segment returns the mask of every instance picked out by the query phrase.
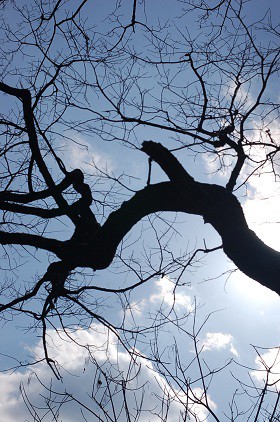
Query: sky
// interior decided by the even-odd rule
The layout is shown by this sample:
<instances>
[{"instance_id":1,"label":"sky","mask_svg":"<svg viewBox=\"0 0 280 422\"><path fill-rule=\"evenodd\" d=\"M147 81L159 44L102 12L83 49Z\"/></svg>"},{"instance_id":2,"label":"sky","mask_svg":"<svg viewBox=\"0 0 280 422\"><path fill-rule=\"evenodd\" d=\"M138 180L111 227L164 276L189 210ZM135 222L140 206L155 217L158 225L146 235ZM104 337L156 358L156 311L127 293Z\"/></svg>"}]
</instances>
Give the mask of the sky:
<instances>
[{"instance_id":1,"label":"sky","mask_svg":"<svg viewBox=\"0 0 280 422\"><path fill-rule=\"evenodd\" d=\"M33 420L28 409L31 402L43 421L61 420L72 422L82 419L79 400L98 414L98 401L102 403L106 380L103 375L106 371L119 380L119 386L124 380L129 384L128 403L133 412L143 398L143 408L150 411L148 421L155 422L159 420L155 413L160 413L162 392L169 396L171 404L168 421L175 422L187 399L182 381L186 375L193 380L200 374L197 362L189 366L195 355L195 344L192 336L195 331L204 370L226 367L215 375L209 393L209 404L222 421L236 387L241 388L234 376L248 384L262 385L264 363L274 366L270 381L277 381L280 370L280 357L277 353L280 339L279 317L280 301L277 295L244 275L219 250L204 256L198 254L192 266L187 268L175 290L176 276L180 271L153 278L126 296L100 294L92 297L104 316L114 323L124 321L127 327L149 327L155 321L165 321L161 330L149 330L135 340L135 351L141 353L133 367L130 354L118 342L114 333L108 331L98 322L93 320L89 326L78 323L79 316L70 320L71 330L67 333L48 327L48 342L51 354L59 364L62 380L56 381L45 362L18 368L19 362L40 360L43 356L42 345L27 316L17 315L2 326L0 390L0 422L25 421ZM95 134L78 134L70 128L67 134L74 141L66 145L60 137L54 141L63 149L63 160L68 169L82 168L93 187L93 196L97 199L93 206L98 218L102 221L104 211L98 202L109 183L102 178L102 172L97 172L93 163L102 171L107 171L114 179L119 177L133 189L145 186L148 172L148 158L137 149L121 148L119 142L105 142ZM138 223L124 241L122 249L131 255L131 265L137 269L140 264L145 271L148 260L156 266L159 258L156 232L171 238L167 246L175 254L190 257L196 248L204 248L204 240L209 249L220 245L221 241L216 232L198 216L173 215L169 213L164 215L166 222L152 216L145 222ZM248 224L264 242L280 251L280 223L279 219L280 189L270 173L251 177L246 196L241 188L236 194L242 204ZM205 153L201 159L196 154L186 155L177 155L185 167L197 180L210 183L226 184L228 173L217 175L217 165ZM125 272L117 260L108 270L85 276L85 280L106 287L127 285L139 281L133 271ZM43 273L49 258L39 251L31 255L16 276L18 283L25 283ZM192 394L198 397L202 394L201 385L195 382L189 397L189 406L201 422L208 414L203 407L195 404ZM148 128L139 128L137 135L139 142L148 139L170 142L168 134L159 134ZM164 19L174 15L170 2L164 2L164 8L158 1L148 8L154 18L160 11ZM96 1L94 20L101 22L106 13L102 2ZM115 412L122 412L122 392L120 387L114 395ZM152 182L156 183L166 176L153 164L152 171ZM53 226L60 237L67 237L69 232L61 222ZM261 15L264 2L254 0L254 7L247 12ZM161 356L167 367L163 368L148 359L153 353ZM248 409L248 397L241 394L238 398L240 409ZM56 401L67 389L70 395L60 409ZM113 188L111 200L122 201L123 196L118 197L118 187ZM52 398L54 411L58 411L57 420L47 407ZM176 228L176 232L169 231L168 221ZM169 368L174 376L173 381L166 375ZM50 384L56 393L52 397L48 391ZM143 413L138 421L147 421L147 414ZM274 8L277 2L272 0L266 3ZM279 134L279 125L270 129ZM246 178L248 168L244 170L241 180ZM84 417L93 417L85 409ZM188 368L186 373L180 372L182 367ZM147 87L154 83L148 78ZM135 370L139 370L139 376L135 377ZM125 0L125 6L132 2ZM276 81L272 89L277 89ZM127 198L131 192L125 191ZM279 389L279 381L274 387Z\"/></svg>"}]
</instances>

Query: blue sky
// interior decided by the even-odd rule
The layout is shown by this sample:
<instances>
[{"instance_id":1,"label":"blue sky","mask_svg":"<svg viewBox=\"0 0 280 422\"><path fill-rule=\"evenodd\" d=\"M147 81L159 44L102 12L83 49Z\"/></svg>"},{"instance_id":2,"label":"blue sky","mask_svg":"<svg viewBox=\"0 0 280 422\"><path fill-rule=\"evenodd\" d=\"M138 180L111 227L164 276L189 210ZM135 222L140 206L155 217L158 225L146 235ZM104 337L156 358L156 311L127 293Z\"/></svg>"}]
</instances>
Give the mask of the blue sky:
<instances>
[{"instance_id":1,"label":"blue sky","mask_svg":"<svg viewBox=\"0 0 280 422\"><path fill-rule=\"evenodd\" d=\"M126 327L148 327L155 317L174 320L182 318L179 328L170 320L158 334L152 331L137 339L135 347L149 358L157 339L159 351L170 367L174 369L176 356L186 365L194 358L194 345L190 336L183 333L182 329L192 333L195 321L196 331L202 326L198 334L199 346L203 348L201 355L211 368L218 368L233 360L230 366L216 376L210 389L210 401L221 421L237 385L230 372L249 383L249 374L256 383L261 383L260 373L253 371L261 367L253 345L268 349L259 351L270 365L276 355L273 348L279 346L280 335L279 320L280 302L278 296L236 270L233 265L220 250L206 255L198 254L197 259L183 274L178 287L174 288L179 271L154 278L130 293L127 297L100 293L92 295L92 305L96 301L103 316L113 323L120 323L125 316ZM54 140L56 146L63 148L62 157L68 169L83 168L93 189L93 196L100 202L103 198L102 191L113 183L110 200L113 205L120 203L132 194L128 189L122 190L110 180L106 181L93 165L117 178L123 175L121 179L132 190L145 186L148 174L148 159L141 151L121 145L117 138L123 135L118 125L108 136L111 142L105 142L98 134L98 128L91 134L89 130L79 135L71 129L64 133L75 142L68 142L59 135ZM109 371L115 364L126 374L130 369L130 357L124 349L116 346L114 336L110 335L107 350L105 346L108 332L94 320L90 327L78 324L79 317L68 320L72 327L73 342L63 335L59 336L50 326L48 334L50 350L61 366L63 381L52 381L54 388L61 392L67 390L95 408L87 394L94 390L94 397L102 396L102 387L96 385L96 377L100 377L93 360ZM162 216L152 217L137 224L125 239L120 249L132 268L147 270L149 262L157 268L160 257L157 234L167 233L162 242L169 238L164 254L167 259L171 251L176 256L190 257L196 248L213 248L220 245L220 238L214 230L199 217L166 213ZM273 248L280 250L279 187L270 173L251 177L245 196L243 187L236 194L243 206L247 221L260 238ZM0 421L31 420L18 388L21 381L31 402L40 405L39 393L46 394L42 384L49 386L53 376L46 364L40 363L35 367L7 370L0 375ZM2 370L17 366L17 362L4 356L11 355L22 361L42 357L42 345L28 318L18 315L3 325L0 349ZM146 387L144 405L151 408L159 404L156 398L162 387L185 402L178 384L174 381L169 385L154 363L139 357L141 368L138 384L149 381ZM217 164L206 154L199 156L195 153L185 154L180 153L176 154L190 174L200 181L225 185L228 173L217 174ZM138 281L136 274L123 268L117 258L108 270L84 275L86 282L106 287L123 287ZM16 282L21 286L44 273L49 258L39 251L29 250L22 261L22 265L14 274ZM163 2L146 2L148 20L169 19L177 16L173 1ZM137 126L130 139L135 140L136 146L149 138L175 146L170 133ZM102 18L109 15L103 1L86 4L88 19L106 32L107 28ZM79 405L71 403L63 406L60 417L65 422L77 421L80 416ZM47 229L61 238L70 235L64 220L56 222ZM248 6L247 13L251 19L262 14L265 2L254 0ZM125 0L121 9L123 23L131 16L131 1ZM152 177L153 184L166 178L162 171L153 164ZM168 421L177 422L180 406L173 403ZM277 2L272 0L265 4L273 8L273 18L279 17ZM93 207L100 222L104 211L97 200ZM92 359L88 358L87 349L76 346L79 342L85 345L92 344ZM203 409L193 405L200 421L207 415ZM153 87L154 81L150 73L143 86L147 88ZM278 86L276 79L270 89L279 100ZM107 107L105 99L91 97L101 107ZM197 364L190 367L190 377L197 377ZM76 274L71 282L79 284L83 278ZM142 4L136 12L144 19L144 10ZM240 396L240 406L247 406L246 397ZM276 357L276 371L280 372L280 359ZM279 126L276 121L272 129L279 135ZM199 396L201 386L195 384L194 391ZM143 52L143 38L139 36L140 48ZM128 400L132 407L134 399L132 393ZM183 22L192 29L191 19ZM169 230L169 222L174 226L175 231ZM107 2L106 7L110 8L114 2ZM76 119L77 115L69 114L69 118ZM49 413L44 420L52 421ZM15 68L21 59L15 58ZM3 275L10 277L8 272L3 270ZM141 71L144 76L146 70L145 65ZM127 307L124 315L123 302ZM116 404L121 403L117 395ZM262 152L256 149L256 156ZM110 208L105 208L106 216ZM248 370L243 365L253 369Z\"/></svg>"}]
</instances>

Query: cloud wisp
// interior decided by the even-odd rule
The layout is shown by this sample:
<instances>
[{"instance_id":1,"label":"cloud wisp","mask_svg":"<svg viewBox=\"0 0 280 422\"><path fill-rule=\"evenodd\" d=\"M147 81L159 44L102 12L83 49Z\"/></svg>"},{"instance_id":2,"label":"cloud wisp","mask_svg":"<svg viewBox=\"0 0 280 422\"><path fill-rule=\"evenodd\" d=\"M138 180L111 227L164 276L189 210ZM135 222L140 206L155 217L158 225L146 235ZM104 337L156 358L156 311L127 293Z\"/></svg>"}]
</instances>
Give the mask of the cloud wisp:
<instances>
[{"instance_id":1,"label":"cloud wisp","mask_svg":"<svg viewBox=\"0 0 280 422\"><path fill-rule=\"evenodd\" d=\"M99 417L104 418L107 411L115 421L114 415L119 415L120 420L125 420L127 408L135 417L141 408L143 408L138 421L145 422L149 416L149 422L159 422L164 412L168 412L168 417L170 421L180 420L180 416L188 407L191 420L196 417L203 421L207 416L207 411L198 403L205 401L202 390L198 388L191 389L188 394L166 381L164 377L155 370L153 363L142 356L136 356L138 352L135 348L132 354L120 349L117 340L106 328L99 324L94 324L87 329L78 328L67 333L48 330L48 340L50 357L57 361L62 378L60 381L52 379L49 369L44 362L37 363L35 370L29 369L22 372L17 370L10 373L0 373L0 409L2 420L9 422L16 420L28 420L31 414L35 420L42 420L46 421L59 420L66 422L73 422L81 419L81 413L86 417ZM39 342L34 349L35 358L42 359L43 351ZM217 405L208 397L208 402L214 410Z\"/></svg>"},{"instance_id":2,"label":"cloud wisp","mask_svg":"<svg viewBox=\"0 0 280 422\"><path fill-rule=\"evenodd\" d=\"M234 345L234 339L232 335L227 333L227 334L219 332L208 332L205 336L204 340L202 340L202 351L209 351L227 349L234 355L238 357L239 355Z\"/></svg>"}]
</instances>

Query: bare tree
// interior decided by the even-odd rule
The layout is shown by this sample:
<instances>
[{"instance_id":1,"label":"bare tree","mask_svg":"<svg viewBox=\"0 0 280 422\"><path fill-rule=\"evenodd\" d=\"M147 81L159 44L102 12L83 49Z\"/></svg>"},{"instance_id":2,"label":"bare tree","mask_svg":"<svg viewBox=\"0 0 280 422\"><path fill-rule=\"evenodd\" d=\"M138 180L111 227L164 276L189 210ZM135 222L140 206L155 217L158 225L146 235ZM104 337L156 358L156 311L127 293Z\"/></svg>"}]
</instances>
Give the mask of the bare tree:
<instances>
[{"instance_id":1,"label":"bare tree","mask_svg":"<svg viewBox=\"0 0 280 422\"><path fill-rule=\"evenodd\" d=\"M119 324L102 312L102 305L94 298L97 292L120 296L124 310L128 307L130 292L155 277L172 276L179 285L185 272L194 266L199 257L221 249L242 272L279 295L280 253L266 245L248 226L239 198L245 197L253 175L272 174L276 187L279 182L279 139L275 122L279 115L279 98L272 88L279 73L279 27L269 12L249 19L246 15L247 2L240 0L223 0L213 5L206 1L174 1L178 9L175 23L164 16L157 17L150 1L130 1L129 8L121 1L97 7L87 0L79 1L20 2L10 0L1 3L1 130L1 180L0 207L2 211L0 241L11 272L15 272L33 251L45 261L45 273L25 285L9 276L4 279L1 289L1 314L4 321L19 313L30 318L41 332L45 359L58 379L60 375L54 358L49 355L47 328L60 326L65 329L75 323L85 328L94 321L104 325L136 363L124 378L113 383L114 376L105 375L99 390L105 389L103 399L92 397L104 413L102 420L117 420L117 413L107 413L104 396L113 407L115 395L122 395L121 414L125 413L128 420L138 420L143 409L141 396L137 398L136 414L131 418L126 398L130 390L128 379L137 379L136 362L142 353L130 347L141 328L127 326L125 319ZM80 145L79 136L109 143L148 163L147 174L138 182L128 174L116 175L92 165L91 176L78 168L71 169L64 158L70 145ZM176 226L163 212L182 213L198 215L215 229L222 241L214 247L197 248L175 256L171 246ZM185 409L182 420L190 415L200 420L193 408L198 402L218 421L208 401L208 381L216 371L201 367L200 350L195 351L202 389L199 397L179 364L180 374L170 374L169 390L163 392L168 410L173 400L180 401L179 389L188 391L181 404ZM133 256L136 239L126 243L130 232L145 240L145 233L134 226L146 217L147 224L155 233L157 246L154 254L147 243L142 263ZM215 163L215 184L198 181L185 164L185 157L195 157L200 164L204 158ZM125 287L95 283L92 275L110 267L132 275ZM257 387L252 413L257 421L270 383L269 376L260 392ZM155 348L152 360L168 381L167 369ZM166 318L145 327L146 333L163 325ZM278 394L277 398L269 420L277 420ZM230 420L238 417L233 396ZM180 321L173 315L169 322L180 328ZM168 420L168 412L162 409L161 420ZM47 399L49 409L55 409L55 401ZM76 400L66 392L61 400ZM158 230L157 220L163 224L163 234ZM197 331L190 335L196 346ZM168 181L157 173L160 167ZM149 128L149 140L143 138ZM174 382L181 385L174 391ZM180 363L179 353L174 354Z\"/></svg>"}]
</instances>

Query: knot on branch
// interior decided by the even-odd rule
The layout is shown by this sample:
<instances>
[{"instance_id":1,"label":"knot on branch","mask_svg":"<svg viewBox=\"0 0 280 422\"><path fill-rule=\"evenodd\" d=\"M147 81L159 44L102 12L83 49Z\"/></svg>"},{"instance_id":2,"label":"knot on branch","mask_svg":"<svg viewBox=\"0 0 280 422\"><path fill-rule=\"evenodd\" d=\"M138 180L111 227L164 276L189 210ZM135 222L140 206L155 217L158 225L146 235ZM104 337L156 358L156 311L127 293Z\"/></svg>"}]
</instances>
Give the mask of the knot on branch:
<instances>
[{"instance_id":1,"label":"knot on branch","mask_svg":"<svg viewBox=\"0 0 280 422\"><path fill-rule=\"evenodd\" d=\"M89 207L91 205L92 201L92 195L91 190L88 184L84 183L84 176L83 172L79 169L75 169L71 174L72 180L73 180L72 185L76 192L80 194L82 198L74 204L74 208L78 211L81 206L85 207Z\"/></svg>"},{"instance_id":2,"label":"knot on branch","mask_svg":"<svg viewBox=\"0 0 280 422\"><path fill-rule=\"evenodd\" d=\"M80 237L81 239L85 238L87 239L92 237L92 235L96 233L100 226L90 208L92 203L93 199L90 186L86 183L84 183L84 176L83 172L79 169L75 169L72 173L72 185L76 192L80 194L81 198L73 204L72 203L71 209L78 214L79 218L79 222L76 226L76 232L75 236L76 238Z\"/></svg>"},{"instance_id":3,"label":"knot on branch","mask_svg":"<svg viewBox=\"0 0 280 422\"><path fill-rule=\"evenodd\" d=\"M83 172L79 169L76 169L71 172L71 177L73 182L72 183L73 187L77 192L77 188L78 190L80 185L81 186L84 182L84 176Z\"/></svg>"},{"instance_id":4,"label":"knot on branch","mask_svg":"<svg viewBox=\"0 0 280 422\"><path fill-rule=\"evenodd\" d=\"M51 282L51 289L49 293L49 298L50 300L53 304L57 302L58 297L63 295L64 293L64 285L66 280L70 273L70 269L69 266L62 261L58 261L51 264L50 264L46 273L44 277L45 280Z\"/></svg>"},{"instance_id":5,"label":"knot on branch","mask_svg":"<svg viewBox=\"0 0 280 422\"><path fill-rule=\"evenodd\" d=\"M70 273L70 269L69 266L62 261L57 261L50 264L44 277L45 281L52 281L57 279L61 280L62 279L66 280L66 279Z\"/></svg>"},{"instance_id":6,"label":"knot on branch","mask_svg":"<svg viewBox=\"0 0 280 422\"><path fill-rule=\"evenodd\" d=\"M229 137L228 135L232 133L235 129L235 128L234 124L230 124L216 133L216 136L217 134L219 140L215 141L215 147L222 147L226 145L226 144L230 144L232 141Z\"/></svg>"}]
</instances>

